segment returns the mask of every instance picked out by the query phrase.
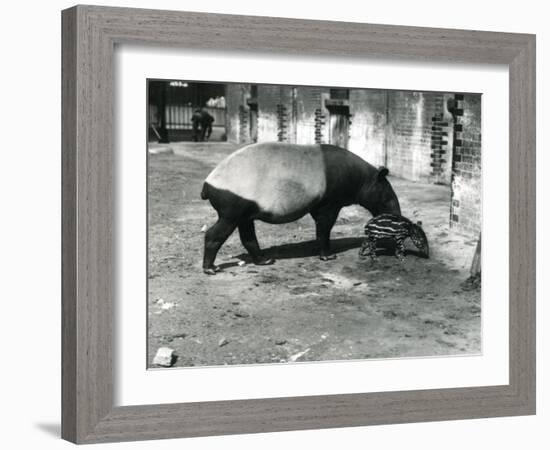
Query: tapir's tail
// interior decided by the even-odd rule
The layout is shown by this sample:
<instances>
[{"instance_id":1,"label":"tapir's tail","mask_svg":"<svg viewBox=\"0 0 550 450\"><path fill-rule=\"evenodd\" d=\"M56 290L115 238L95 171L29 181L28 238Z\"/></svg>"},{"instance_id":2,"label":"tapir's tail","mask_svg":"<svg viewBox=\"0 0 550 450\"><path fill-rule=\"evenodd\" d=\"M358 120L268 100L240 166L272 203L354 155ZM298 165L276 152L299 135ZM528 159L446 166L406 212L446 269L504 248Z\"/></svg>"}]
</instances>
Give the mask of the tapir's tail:
<instances>
[{"instance_id":1,"label":"tapir's tail","mask_svg":"<svg viewBox=\"0 0 550 450\"><path fill-rule=\"evenodd\" d=\"M208 183L205 182L203 185L201 192L201 198L204 200L208 199Z\"/></svg>"}]
</instances>

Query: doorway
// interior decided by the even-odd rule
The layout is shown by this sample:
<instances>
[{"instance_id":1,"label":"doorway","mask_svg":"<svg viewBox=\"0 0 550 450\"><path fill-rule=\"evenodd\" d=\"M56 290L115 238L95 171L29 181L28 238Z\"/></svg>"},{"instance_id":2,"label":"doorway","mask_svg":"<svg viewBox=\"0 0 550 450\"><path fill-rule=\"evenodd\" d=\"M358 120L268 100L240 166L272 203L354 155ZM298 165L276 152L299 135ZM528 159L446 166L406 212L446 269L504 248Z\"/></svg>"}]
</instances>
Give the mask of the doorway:
<instances>
[{"instance_id":1,"label":"doorway","mask_svg":"<svg viewBox=\"0 0 550 450\"><path fill-rule=\"evenodd\" d=\"M350 115L349 110L349 106L345 105L327 105L330 114L329 117L329 143L336 146L347 149L348 145L349 137Z\"/></svg>"}]
</instances>

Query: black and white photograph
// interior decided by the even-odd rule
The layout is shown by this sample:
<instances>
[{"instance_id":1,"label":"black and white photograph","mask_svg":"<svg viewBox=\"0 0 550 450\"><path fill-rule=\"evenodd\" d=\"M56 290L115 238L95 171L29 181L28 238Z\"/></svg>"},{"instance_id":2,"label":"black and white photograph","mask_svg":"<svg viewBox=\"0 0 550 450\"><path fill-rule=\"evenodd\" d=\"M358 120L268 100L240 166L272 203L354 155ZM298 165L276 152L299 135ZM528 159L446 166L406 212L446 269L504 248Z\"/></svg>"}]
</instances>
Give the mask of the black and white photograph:
<instances>
[{"instance_id":1,"label":"black and white photograph","mask_svg":"<svg viewBox=\"0 0 550 450\"><path fill-rule=\"evenodd\" d=\"M550 33L545 2L527 0L515 6L467 0L451 5L432 0L379 2L276 1L104 0L95 4L34 0L6 3L2 14L3 69L2 234L3 276L2 371L3 449L66 450L69 445L93 445L93 449L273 450L355 448L394 450L543 450L548 448L550 336L550 257L550 181L549 132Z\"/></svg>"},{"instance_id":2,"label":"black and white photograph","mask_svg":"<svg viewBox=\"0 0 550 450\"><path fill-rule=\"evenodd\" d=\"M210 81L149 79L147 83L147 180L148 368L295 363L392 358L481 355L481 348L482 97L480 93L390 90L349 87L277 85Z\"/></svg>"}]
</instances>

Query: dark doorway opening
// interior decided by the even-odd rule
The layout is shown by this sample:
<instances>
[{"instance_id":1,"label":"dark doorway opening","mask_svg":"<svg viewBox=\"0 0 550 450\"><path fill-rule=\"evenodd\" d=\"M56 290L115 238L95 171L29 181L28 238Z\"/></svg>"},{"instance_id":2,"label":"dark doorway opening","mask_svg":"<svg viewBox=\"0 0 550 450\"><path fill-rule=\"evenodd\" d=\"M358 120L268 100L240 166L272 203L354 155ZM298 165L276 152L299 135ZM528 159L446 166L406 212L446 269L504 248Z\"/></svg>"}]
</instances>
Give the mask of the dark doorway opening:
<instances>
[{"instance_id":1,"label":"dark doorway opening","mask_svg":"<svg viewBox=\"0 0 550 450\"><path fill-rule=\"evenodd\" d=\"M185 141L193 141L198 135L200 140L205 134L200 129L198 133L193 130L193 114L199 111L213 119L211 126L212 130L208 139L212 141L226 141L226 106L225 102L226 88L225 84L215 83L200 83L181 80L148 80L148 140L162 142Z\"/></svg>"},{"instance_id":2,"label":"dark doorway opening","mask_svg":"<svg viewBox=\"0 0 550 450\"><path fill-rule=\"evenodd\" d=\"M335 101L326 100L326 106L329 112L329 142L330 144L344 148L348 148L350 119L349 105L340 103L340 101L336 104L332 103Z\"/></svg>"}]
</instances>

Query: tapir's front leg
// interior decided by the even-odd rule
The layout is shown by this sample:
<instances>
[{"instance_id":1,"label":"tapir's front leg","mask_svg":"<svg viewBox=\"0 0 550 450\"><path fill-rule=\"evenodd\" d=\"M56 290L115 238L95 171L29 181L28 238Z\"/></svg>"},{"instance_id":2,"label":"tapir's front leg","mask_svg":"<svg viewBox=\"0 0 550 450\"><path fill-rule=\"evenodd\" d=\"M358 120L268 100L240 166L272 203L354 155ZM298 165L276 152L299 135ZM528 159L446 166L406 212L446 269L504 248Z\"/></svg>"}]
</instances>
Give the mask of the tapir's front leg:
<instances>
[{"instance_id":1,"label":"tapir's front leg","mask_svg":"<svg viewBox=\"0 0 550 450\"><path fill-rule=\"evenodd\" d=\"M358 255L362 258L370 257L371 261L376 261L377 259L376 249L377 245L376 243L376 239L369 235L368 234L366 238L362 245Z\"/></svg>"},{"instance_id":2,"label":"tapir's front leg","mask_svg":"<svg viewBox=\"0 0 550 450\"><path fill-rule=\"evenodd\" d=\"M400 238L396 240L396 245L395 256L402 262L404 262L405 258L405 250L404 239Z\"/></svg>"},{"instance_id":3,"label":"tapir's front leg","mask_svg":"<svg viewBox=\"0 0 550 450\"><path fill-rule=\"evenodd\" d=\"M320 209L313 212L311 214L315 221L316 225L316 236L320 251L320 259L324 261L332 260L336 258L336 254L331 254L330 247L330 234L338 216L340 209L334 207L328 208Z\"/></svg>"}]
</instances>

